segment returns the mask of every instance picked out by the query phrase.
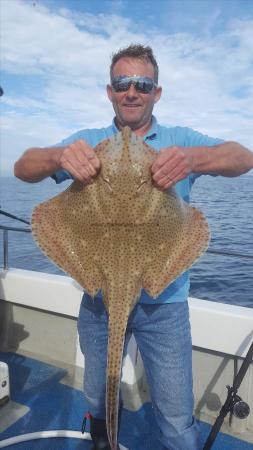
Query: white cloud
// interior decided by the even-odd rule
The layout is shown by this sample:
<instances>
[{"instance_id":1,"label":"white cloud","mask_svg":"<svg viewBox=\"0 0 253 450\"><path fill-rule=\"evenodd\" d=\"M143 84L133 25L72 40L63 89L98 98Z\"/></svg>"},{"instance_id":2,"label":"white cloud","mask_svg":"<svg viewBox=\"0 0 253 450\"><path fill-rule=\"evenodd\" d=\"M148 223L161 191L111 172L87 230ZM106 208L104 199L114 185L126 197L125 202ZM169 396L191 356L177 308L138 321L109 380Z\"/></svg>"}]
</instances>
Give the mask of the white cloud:
<instances>
[{"instance_id":1,"label":"white cloud","mask_svg":"<svg viewBox=\"0 0 253 450\"><path fill-rule=\"evenodd\" d=\"M1 99L1 103L2 103L7 106L15 108L27 109L29 110L32 108L40 109L44 109L46 105L42 102L32 98L26 96L20 95L20 97L14 97L7 95L6 97L6 95Z\"/></svg>"},{"instance_id":2,"label":"white cloud","mask_svg":"<svg viewBox=\"0 0 253 450\"><path fill-rule=\"evenodd\" d=\"M61 74L66 78L80 77L83 72L84 77L93 76L101 76L101 69L108 66L110 55L120 43L123 45L129 42L129 38L142 39L143 37L131 33L129 29L132 21L114 15L110 16L106 15L79 14L68 10L60 10L59 14L49 12L46 8L39 6L35 8L30 4L19 1L13 0L9 3L5 2L2 8L3 38L3 68L14 73L38 73L46 75Z\"/></svg>"},{"instance_id":3,"label":"white cloud","mask_svg":"<svg viewBox=\"0 0 253 450\"><path fill-rule=\"evenodd\" d=\"M103 126L111 122L112 110L105 93L105 86L109 77L110 56L112 52L132 42L140 42L152 46L159 62L160 72L160 81L163 87L163 96L155 110L159 120L166 124L187 125L214 136L237 140L252 148L253 92L252 65L253 29L253 20L244 21L237 19L230 21L225 28L218 33L212 34L209 27L207 32L200 36L190 32L170 33L165 29L158 30L139 27L131 17L120 16L121 2L115 2L118 6L118 15L81 13L66 8L52 12L39 4L13 0L1 2L2 40L2 68L9 74L37 76L42 84L40 99L31 87L30 94L5 95L6 110L4 122L5 132L5 145L8 150L9 167L13 164L14 158L28 146L50 144L79 128ZM210 23L213 24L220 13L217 9L210 17Z\"/></svg>"},{"instance_id":4,"label":"white cloud","mask_svg":"<svg viewBox=\"0 0 253 450\"><path fill-rule=\"evenodd\" d=\"M7 112L1 121L1 134L0 157L0 175L7 173L12 173L15 160L17 160L26 149L32 147L42 147L48 145L52 145L62 139L66 135L71 134L73 130L67 127L61 126L58 119L46 112L33 113L28 115L21 112Z\"/></svg>"}]
</instances>

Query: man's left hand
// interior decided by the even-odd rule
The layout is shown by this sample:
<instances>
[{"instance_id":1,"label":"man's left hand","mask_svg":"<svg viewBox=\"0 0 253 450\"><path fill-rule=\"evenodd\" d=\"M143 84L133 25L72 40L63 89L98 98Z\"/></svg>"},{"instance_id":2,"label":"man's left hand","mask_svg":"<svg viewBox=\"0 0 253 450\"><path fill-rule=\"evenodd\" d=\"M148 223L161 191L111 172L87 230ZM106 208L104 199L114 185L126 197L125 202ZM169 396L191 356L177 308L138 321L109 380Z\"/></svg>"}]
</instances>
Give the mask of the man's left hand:
<instances>
[{"instance_id":1,"label":"man's left hand","mask_svg":"<svg viewBox=\"0 0 253 450\"><path fill-rule=\"evenodd\" d=\"M152 178L156 187L162 190L166 190L179 181L187 177L192 171L192 161L190 149L182 147L173 146L164 149L160 152L157 158L153 164L151 168Z\"/></svg>"}]
</instances>

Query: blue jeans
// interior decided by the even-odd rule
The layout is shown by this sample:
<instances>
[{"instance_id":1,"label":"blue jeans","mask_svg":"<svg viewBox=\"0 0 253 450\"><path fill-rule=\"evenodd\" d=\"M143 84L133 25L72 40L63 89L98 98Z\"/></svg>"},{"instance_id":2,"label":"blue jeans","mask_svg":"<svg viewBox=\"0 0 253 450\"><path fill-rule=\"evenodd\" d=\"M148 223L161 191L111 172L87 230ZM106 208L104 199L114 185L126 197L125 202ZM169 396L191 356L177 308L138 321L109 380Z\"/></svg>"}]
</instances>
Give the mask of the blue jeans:
<instances>
[{"instance_id":1,"label":"blue jeans","mask_svg":"<svg viewBox=\"0 0 253 450\"><path fill-rule=\"evenodd\" d=\"M190 329L188 303L184 302L153 305L143 304L136 305L129 318L126 336L126 343L133 332L142 357L149 386L152 403L157 423L161 432L161 442L166 449L175 450L201 450L198 426L193 416L192 363L192 349ZM98 418L105 418L105 410L107 337L107 314L102 301L98 299L94 301L86 295L81 305L78 323L78 327L81 349L85 357L84 393L90 409L91 414Z\"/></svg>"}]
</instances>

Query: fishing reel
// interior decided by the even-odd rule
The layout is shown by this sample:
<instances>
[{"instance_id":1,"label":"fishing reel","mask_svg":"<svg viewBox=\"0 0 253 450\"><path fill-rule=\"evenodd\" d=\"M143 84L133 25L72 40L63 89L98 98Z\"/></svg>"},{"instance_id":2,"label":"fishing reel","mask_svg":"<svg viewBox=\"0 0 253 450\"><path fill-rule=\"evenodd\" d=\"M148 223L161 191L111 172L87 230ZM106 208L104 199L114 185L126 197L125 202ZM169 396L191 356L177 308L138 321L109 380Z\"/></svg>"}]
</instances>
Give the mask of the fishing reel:
<instances>
[{"instance_id":1,"label":"fishing reel","mask_svg":"<svg viewBox=\"0 0 253 450\"><path fill-rule=\"evenodd\" d=\"M253 342L252 342L244 360L237 374L234 379L233 385L231 388L228 384L226 387L228 391L227 398L220 411L218 416L204 445L203 450L210 450L221 427L225 418L228 413L232 413L236 418L243 419L247 418L250 412L250 408L248 404L241 399L237 394L237 392L246 373L253 359Z\"/></svg>"},{"instance_id":2,"label":"fishing reel","mask_svg":"<svg viewBox=\"0 0 253 450\"><path fill-rule=\"evenodd\" d=\"M249 405L245 402L244 402L240 396L233 392L233 388L227 385L228 393L228 395L232 395L232 399L230 407L230 411L235 417L240 419L244 419L248 417L250 413L250 409Z\"/></svg>"}]
</instances>

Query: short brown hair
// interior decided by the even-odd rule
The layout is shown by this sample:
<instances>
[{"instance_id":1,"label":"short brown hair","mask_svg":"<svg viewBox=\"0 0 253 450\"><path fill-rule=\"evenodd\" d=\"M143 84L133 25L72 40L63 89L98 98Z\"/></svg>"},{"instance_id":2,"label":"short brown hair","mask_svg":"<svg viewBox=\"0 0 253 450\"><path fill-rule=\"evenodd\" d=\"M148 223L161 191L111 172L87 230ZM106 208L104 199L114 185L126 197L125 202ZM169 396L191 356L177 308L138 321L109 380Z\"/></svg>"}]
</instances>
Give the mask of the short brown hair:
<instances>
[{"instance_id":1,"label":"short brown hair","mask_svg":"<svg viewBox=\"0 0 253 450\"><path fill-rule=\"evenodd\" d=\"M110 73L111 81L113 77L112 74L114 65L116 64L119 59L124 58L135 58L143 60L149 62L153 65L154 69L154 80L157 84L158 82L158 65L153 53L151 47L147 46L146 47L140 44L132 44L127 47L122 49L112 55L111 63L110 68Z\"/></svg>"}]
</instances>

